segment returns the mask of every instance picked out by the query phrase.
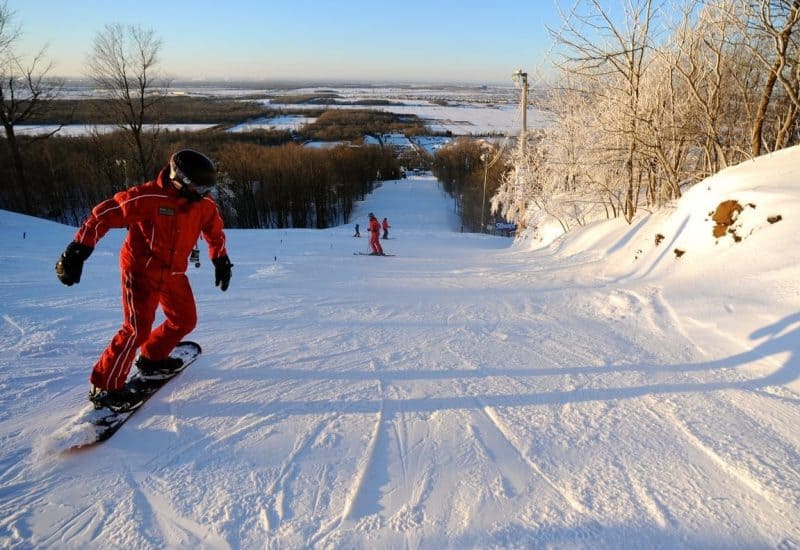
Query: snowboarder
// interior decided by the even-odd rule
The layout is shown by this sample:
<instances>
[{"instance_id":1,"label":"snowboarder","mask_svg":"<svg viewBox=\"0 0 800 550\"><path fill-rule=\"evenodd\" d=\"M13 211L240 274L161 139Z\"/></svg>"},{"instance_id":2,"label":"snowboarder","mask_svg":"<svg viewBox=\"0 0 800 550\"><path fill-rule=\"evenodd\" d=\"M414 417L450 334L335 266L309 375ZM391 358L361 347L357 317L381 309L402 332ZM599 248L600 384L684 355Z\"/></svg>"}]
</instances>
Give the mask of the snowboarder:
<instances>
[{"instance_id":1,"label":"snowboarder","mask_svg":"<svg viewBox=\"0 0 800 550\"><path fill-rule=\"evenodd\" d=\"M389 224L387 218L383 218L382 224L383 234L382 238L384 239L388 239L388 231L391 226Z\"/></svg>"},{"instance_id":2,"label":"snowboarder","mask_svg":"<svg viewBox=\"0 0 800 550\"><path fill-rule=\"evenodd\" d=\"M377 219L373 213L369 213L369 224L368 228L370 233L370 239L369 243L372 250L371 255L385 255L379 240L381 227Z\"/></svg>"},{"instance_id":3,"label":"snowboarder","mask_svg":"<svg viewBox=\"0 0 800 550\"><path fill-rule=\"evenodd\" d=\"M353 237L360 237L360 226L357 222L357 224L355 224L355 231Z\"/></svg>"},{"instance_id":4,"label":"snowboarder","mask_svg":"<svg viewBox=\"0 0 800 550\"><path fill-rule=\"evenodd\" d=\"M127 227L128 232L120 253L124 323L94 366L90 378L89 399L97 409L105 407L120 410L136 407L143 397L125 386L137 348L141 351L136 364L143 377L163 375L180 368L182 361L168 356L182 338L194 329L197 319L196 305L186 272L190 253L202 232L208 245L209 255L215 267L215 283L223 292L228 288L233 266L227 255L223 222L215 202L209 194L216 186L216 172L213 162L203 154L190 149L183 149L174 153L155 179L118 193L97 205L78 231L56 264L56 275L67 287L80 282L83 265L101 238L112 228ZM152 329L159 304L166 318L162 324Z\"/></svg>"}]
</instances>

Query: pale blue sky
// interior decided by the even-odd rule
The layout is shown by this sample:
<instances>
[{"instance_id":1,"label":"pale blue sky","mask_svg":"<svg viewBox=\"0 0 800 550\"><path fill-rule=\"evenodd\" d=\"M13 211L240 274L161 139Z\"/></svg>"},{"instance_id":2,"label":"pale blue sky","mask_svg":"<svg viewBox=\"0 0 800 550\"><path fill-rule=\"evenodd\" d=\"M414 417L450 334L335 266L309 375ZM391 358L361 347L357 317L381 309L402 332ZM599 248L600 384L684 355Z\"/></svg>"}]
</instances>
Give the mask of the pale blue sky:
<instances>
[{"instance_id":1,"label":"pale blue sky","mask_svg":"<svg viewBox=\"0 0 800 550\"><path fill-rule=\"evenodd\" d=\"M160 69L174 78L337 79L379 81L428 81L511 82L510 75L517 67L532 73L540 65L552 41L544 26L560 26L555 0L406 0L399 2L348 0L110 0L6 0L24 34L18 50L31 55L47 44L49 57L55 62L54 75L79 76L85 74L85 62L95 36L109 23L135 24L154 31L163 40Z\"/></svg>"}]
</instances>

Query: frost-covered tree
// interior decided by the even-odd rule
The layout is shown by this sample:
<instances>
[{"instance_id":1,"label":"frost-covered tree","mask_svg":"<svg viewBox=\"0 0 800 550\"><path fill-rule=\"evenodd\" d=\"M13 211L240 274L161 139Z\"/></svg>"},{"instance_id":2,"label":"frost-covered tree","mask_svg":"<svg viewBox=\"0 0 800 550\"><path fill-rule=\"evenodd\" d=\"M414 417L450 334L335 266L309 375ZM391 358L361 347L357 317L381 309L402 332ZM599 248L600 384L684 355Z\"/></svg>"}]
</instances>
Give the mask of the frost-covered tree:
<instances>
[{"instance_id":1,"label":"frost-covered tree","mask_svg":"<svg viewBox=\"0 0 800 550\"><path fill-rule=\"evenodd\" d=\"M800 46L796 37L800 16L800 0L689 0L667 6L646 0L628 0L618 14L599 0L579 0L555 37L563 55L554 81L560 83L547 94L539 94L538 107L551 115L551 122L536 140L514 152L513 168L492 200L493 208L510 218L528 225L545 215L558 221L565 230L600 216L622 216L630 223L638 208L659 208L681 195L683 188L765 149L774 150L800 141Z\"/></svg>"},{"instance_id":2,"label":"frost-covered tree","mask_svg":"<svg viewBox=\"0 0 800 550\"><path fill-rule=\"evenodd\" d=\"M800 31L800 0L764 0L756 2L748 1L734 2L735 9L726 12L740 28L741 45L748 49L761 66L763 75L756 90L760 95L752 117L750 149L753 156L760 154L764 148L779 149L788 144L792 130L796 127L800 103L800 47L797 42ZM771 118L775 128L771 146L765 141L765 127L770 124Z\"/></svg>"},{"instance_id":3,"label":"frost-covered tree","mask_svg":"<svg viewBox=\"0 0 800 550\"><path fill-rule=\"evenodd\" d=\"M638 134L641 115L641 89L643 76L647 68L654 42L655 7L653 0L631 0L625 3L621 19L613 17L609 9L597 0L588 0L565 24L563 29L555 36L564 49L564 58L560 65L566 73L580 77L590 83L584 91L602 99L613 111L601 121L615 151L607 148L605 154L615 152L625 177L625 193L623 214L628 223L632 220L638 205L639 172L637 168L639 152Z\"/></svg>"}]
</instances>

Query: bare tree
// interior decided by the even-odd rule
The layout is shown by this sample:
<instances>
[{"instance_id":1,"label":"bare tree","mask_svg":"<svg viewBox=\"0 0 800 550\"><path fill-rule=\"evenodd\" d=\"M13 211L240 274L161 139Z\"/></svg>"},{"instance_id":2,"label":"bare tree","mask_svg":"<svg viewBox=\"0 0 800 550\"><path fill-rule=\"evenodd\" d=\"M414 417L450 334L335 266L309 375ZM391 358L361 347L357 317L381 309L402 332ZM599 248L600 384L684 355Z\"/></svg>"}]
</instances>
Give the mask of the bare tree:
<instances>
[{"instance_id":1,"label":"bare tree","mask_svg":"<svg viewBox=\"0 0 800 550\"><path fill-rule=\"evenodd\" d=\"M14 27L12 19L13 19L13 14L8 7L7 2L3 1L0 5L0 57L5 56L14 42L19 36L20 32L18 28Z\"/></svg>"},{"instance_id":2,"label":"bare tree","mask_svg":"<svg viewBox=\"0 0 800 550\"><path fill-rule=\"evenodd\" d=\"M34 207L25 173L25 164L23 158L23 143L17 138L16 127L46 110L50 101L59 96L63 82L48 76L53 65L45 59L45 49L41 50L30 62L26 61L14 51L14 45L20 34L20 30L12 25L13 14L8 8L7 3L3 2L0 6L0 123L3 127L12 163L15 188L22 196L22 207L28 212ZM29 142L52 136L58 129L48 134L37 137Z\"/></svg>"},{"instance_id":3,"label":"bare tree","mask_svg":"<svg viewBox=\"0 0 800 550\"><path fill-rule=\"evenodd\" d=\"M159 77L156 71L158 56L162 43L153 31L130 25L110 24L96 36L88 60L89 76L99 88L109 94L118 124L127 133L142 180L154 176L154 161L159 135L159 104L166 94L168 83Z\"/></svg>"}]
</instances>

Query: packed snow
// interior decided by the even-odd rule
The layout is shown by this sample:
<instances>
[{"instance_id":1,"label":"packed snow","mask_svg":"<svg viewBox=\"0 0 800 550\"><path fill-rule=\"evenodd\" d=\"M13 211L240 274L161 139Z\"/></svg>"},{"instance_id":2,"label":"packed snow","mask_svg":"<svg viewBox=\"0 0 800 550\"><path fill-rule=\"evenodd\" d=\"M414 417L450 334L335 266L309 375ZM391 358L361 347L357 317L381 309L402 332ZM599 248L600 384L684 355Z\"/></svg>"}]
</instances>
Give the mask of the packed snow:
<instances>
[{"instance_id":1,"label":"packed snow","mask_svg":"<svg viewBox=\"0 0 800 550\"><path fill-rule=\"evenodd\" d=\"M800 149L793 148L734 167L694 187L670 209L633 220L600 222L550 242L461 233L452 203L430 175L386 182L358 206L350 224L326 230L228 230L234 277L226 294L215 288L209 260L190 272L201 321L190 338L203 344L203 356L156 395L109 441L76 455L59 453L57 433L86 403L89 370L121 321L117 254L124 232L110 232L87 262L81 284L67 288L57 282L52 268L75 228L0 211L0 511L0 546L8 548L624 548L685 547L790 549L800 547L800 263L798 257ZM355 222L365 231L368 211L391 222L386 258L352 255L367 250L367 239L352 237ZM710 215L721 201L734 199L746 206L732 226L741 240L713 237Z\"/></svg>"}]
</instances>

